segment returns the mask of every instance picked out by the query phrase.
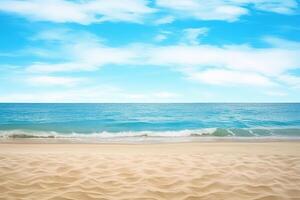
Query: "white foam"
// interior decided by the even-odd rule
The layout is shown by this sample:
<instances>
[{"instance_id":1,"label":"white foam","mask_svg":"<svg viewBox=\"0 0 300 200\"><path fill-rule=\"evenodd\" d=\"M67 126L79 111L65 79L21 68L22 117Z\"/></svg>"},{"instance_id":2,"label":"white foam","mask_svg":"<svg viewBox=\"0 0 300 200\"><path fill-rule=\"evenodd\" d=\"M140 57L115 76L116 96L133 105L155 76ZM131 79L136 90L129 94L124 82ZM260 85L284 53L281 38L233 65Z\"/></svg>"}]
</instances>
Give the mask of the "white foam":
<instances>
[{"instance_id":1,"label":"white foam","mask_svg":"<svg viewBox=\"0 0 300 200\"><path fill-rule=\"evenodd\" d=\"M60 133L53 131L32 131L16 130L12 130L0 131L0 137L5 138L85 138L89 137L96 138L105 138L128 137L182 137L197 136L212 135L216 130L216 128L205 128L203 129L190 130L170 131L130 131L114 132L110 132L102 131L104 132L86 133Z\"/></svg>"}]
</instances>

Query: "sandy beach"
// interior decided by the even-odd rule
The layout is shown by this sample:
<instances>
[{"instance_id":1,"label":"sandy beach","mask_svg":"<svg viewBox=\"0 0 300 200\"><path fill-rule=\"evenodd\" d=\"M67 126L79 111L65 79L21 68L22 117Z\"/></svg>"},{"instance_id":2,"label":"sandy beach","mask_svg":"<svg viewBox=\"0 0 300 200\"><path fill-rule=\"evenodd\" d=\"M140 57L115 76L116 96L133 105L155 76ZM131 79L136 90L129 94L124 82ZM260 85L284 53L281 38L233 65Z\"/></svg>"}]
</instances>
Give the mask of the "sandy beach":
<instances>
[{"instance_id":1,"label":"sandy beach","mask_svg":"<svg viewBox=\"0 0 300 200\"><path fill-rule=\"evenodd\" d=\"M246 199L265 200L300 199L300 142L276 142L254 143L228 142L215 142L213 143L187 143L165 144L0 144L0 199L7 200L21 199L26 200L68 200L109 199L113 200L124 199L145 199L154 200L165 199L188 200L209 199L213 200L224 199L237 200Z\"/></svg>"}]
</instances>

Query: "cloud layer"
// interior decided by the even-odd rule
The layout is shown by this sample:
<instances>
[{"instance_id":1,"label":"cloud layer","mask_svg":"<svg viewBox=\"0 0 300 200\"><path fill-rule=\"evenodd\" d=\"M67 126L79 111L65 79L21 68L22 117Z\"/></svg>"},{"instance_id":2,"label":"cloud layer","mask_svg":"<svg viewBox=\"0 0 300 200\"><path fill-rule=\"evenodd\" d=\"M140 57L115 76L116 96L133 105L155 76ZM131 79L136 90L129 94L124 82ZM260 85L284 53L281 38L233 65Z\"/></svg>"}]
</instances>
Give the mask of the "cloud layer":
<instances>
[{"instance_id":1,"label":"cloud layer","mask_svg":"<svg viewBox=\"0 0 300 200\"><path fill-rule=\"evenodd\" d=\"M58 52L59 58L66 58L65 61L57 62L35 62L31 65L27 66L26 71L30 73L48 74L51 73L85 71L95 71L102 67L109 65L145 65L167 67L172 70L182 73L186 78L207 84L218 85L239 85L266 86L270 87L282 82L296 87L299 83L298 78L288 73L291 70L299 68L300 64L299 56L300 54L300 43L267 36L264 40L268 47L258 48L245 44L241 44L220 46L198 43L194 40L200 33L206 33L206 29L192 29L192 37L190 30L184 30L183 35L178 44L161 46L143 43L133 44L117 47L111 47L107 46L100 40L95 39L96 37L88 37L78 40L70 42L68 38L73 38L71 31L68 37L62 34L60 39L49 37L42 40L60 40L58 47L56 46L52 51Z\"/></svg>"},{"instance_id":2,"label":"cloud layer","mask_svg":"<svg viewBox=\"0 0 300 200\"><path fill-rule=\"evenodd\" d=\"M213 0L209 1L197 0L184 0L186 1L178 0L171 0L173 1L165 0L157 0L157 4L158 6L168 10L168 11L181 18L192 18L200 20L217 20L234 21L238 20L240 16L250 14L249 6L257 10L262 11L269 12L273 12L281 14L294 14L296 10L298 5L297 1L293 0L277 1L279 0L226 0L228 1L220 0Z\"/></svg>"},{"instance_id":3,"label":"cloud layer","mask_svg":"<svg viewBox=\"0 0 300 200\"><path fill-rule=\"evenodd\" d=\"M93 23L99 23L108 21L115 22L121 21L126 22L143 23L147 18L151 19L156 18L153 24L164 24L173 22L175 19L190 18L198 20L212 20L237 21L242 15L247 15L251 13L250 7L257 10L267 12L272 12L282 14L294 14L298 6L297 0L286 0L282 1L274 0L213 0L209 1L197 0L156 0L150 6L150 1L142 0L96 0L78 1L56 0L1 0L0 5L0 11L17 14L31 20L40 21L46 21L58 23L76 23L85 25ZM161 13L160 17L155 16L154 13Z\"/></svg>"},{"instance_id":4,"label":"cloud layer","mask_svg":"<svg viewBox=\"0 0 300 200\"><path fill-rule=\"evenodd\" d=\"M70 22L82 24L100 23L106 21L121 21L134 22L138 23L143 21L143 16L152 13L156 10L155 9L148 7L146 1L142 0L127 0L123 1L113 0L108 1L104 0L75 1L59 0L25 0L27 1L19 0L2 0L0 3L0 10L18 14L31 20L40 21L47 21L59 23L63 23Z\"/></svg>"},{"instance_id":5,"label":"cloud layer","mask_svg":"<svg viewBox=\"0 0 300 200\"><path fill-rule=\"evenodd\" d=\"M240 92L252 90L253 98L259 97L259 93L272 97L289 97L300 90L300 43L297 34L299 30L295 26L299 11L299 2L295 0L214 0L208 1L198 0L33 0L0 0L0 7L3 35L0 39L3 45L0 49L1 65L0 79L5 85L0 87L1 96L0 101L9 101L13 99L30 102L38 98L44 102L58 101L113 102L119 101L142 102L158 102L183 101L193 99L194 94L201 94L204 100L206 95L209 100L218 96L219 92L226 98L232 94L236 100ZM176 91L181 88L181 93Z\"/></svg>"}]
</instances>

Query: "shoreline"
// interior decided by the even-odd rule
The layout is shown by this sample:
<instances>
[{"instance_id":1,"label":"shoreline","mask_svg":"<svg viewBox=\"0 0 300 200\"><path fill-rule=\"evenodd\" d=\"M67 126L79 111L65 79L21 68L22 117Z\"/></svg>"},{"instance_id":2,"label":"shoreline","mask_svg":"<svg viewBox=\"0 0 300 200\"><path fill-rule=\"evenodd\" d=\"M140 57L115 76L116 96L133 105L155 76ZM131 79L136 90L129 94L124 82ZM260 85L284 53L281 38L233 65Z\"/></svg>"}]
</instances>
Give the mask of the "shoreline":
<instances>
[{"instance_id":1,"label":"shoreline","mask_svg":"<svg viewBox=\"0 0 300 200\"><path fill-rule=\"evenodd\" d=\"M126 144L161 144L194 143L254 143L261 143L284 142L289 142L294 143L300 142L300 137L217 137L201 136L191 137L193 136L185 137L153 137L144 136L140 137L120 137L108 138L86 137L76 137L70 138L72 137L62 138L63 137L57 138L0 138L0 144Z\"/></svg>"},{"instance_id":2,"label":"shoreline","mask_svg":"<svg viewBox=\"0 0 300 200\"><path fill-rule=\"evenodd\" d=\"M212 153L225 153L223 152L254 154L258 153L261 154L280 154L289 153L295 155L300 156L300 142L289 142L285 141L277 142L236 142L229 141L225 142L194 142L172 143L164 143L130 144L120 143L122 144L110 143L95 144L63 143L0 143L0 154L11 153L26 153L27 150L30 153L63 153L75 153L73 152L82 153L97 153L101 154L105 152L109 153L113 152L116 153L120 153L142 154L146 152L152 152L153 154L170 153L181 153L185 154L190 153L201 153L205 152ZM95 152L90 152L90 150L97 151Z\"/></svg>"}]
</instances>

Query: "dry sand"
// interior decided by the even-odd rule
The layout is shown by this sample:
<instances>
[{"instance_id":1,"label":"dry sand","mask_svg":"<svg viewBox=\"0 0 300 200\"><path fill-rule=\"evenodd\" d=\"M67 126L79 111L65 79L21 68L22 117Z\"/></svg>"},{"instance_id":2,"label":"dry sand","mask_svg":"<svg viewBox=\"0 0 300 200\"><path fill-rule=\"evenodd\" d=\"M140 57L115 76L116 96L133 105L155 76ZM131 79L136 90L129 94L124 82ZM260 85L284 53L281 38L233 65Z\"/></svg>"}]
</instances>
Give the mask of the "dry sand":
<instances>
[{"instance_id":1,"label":"dry sand","mask_svg":"<svg viewBox=\"0 0 300 200\"><path fill-rule=\"evenodd\" d=\"M189 200L203 199L222 200L242 200L253 199L257 200L300 199L300 142L260 143L249 143L227 142L225 143L196 143L123 145L105 144L96 145L90 144L0 144L0 199L11 200L21 199L34 200L63 200L110 199L114 200L125 199L153 200L164 199Z\"/></svg>"}]
</instances>

